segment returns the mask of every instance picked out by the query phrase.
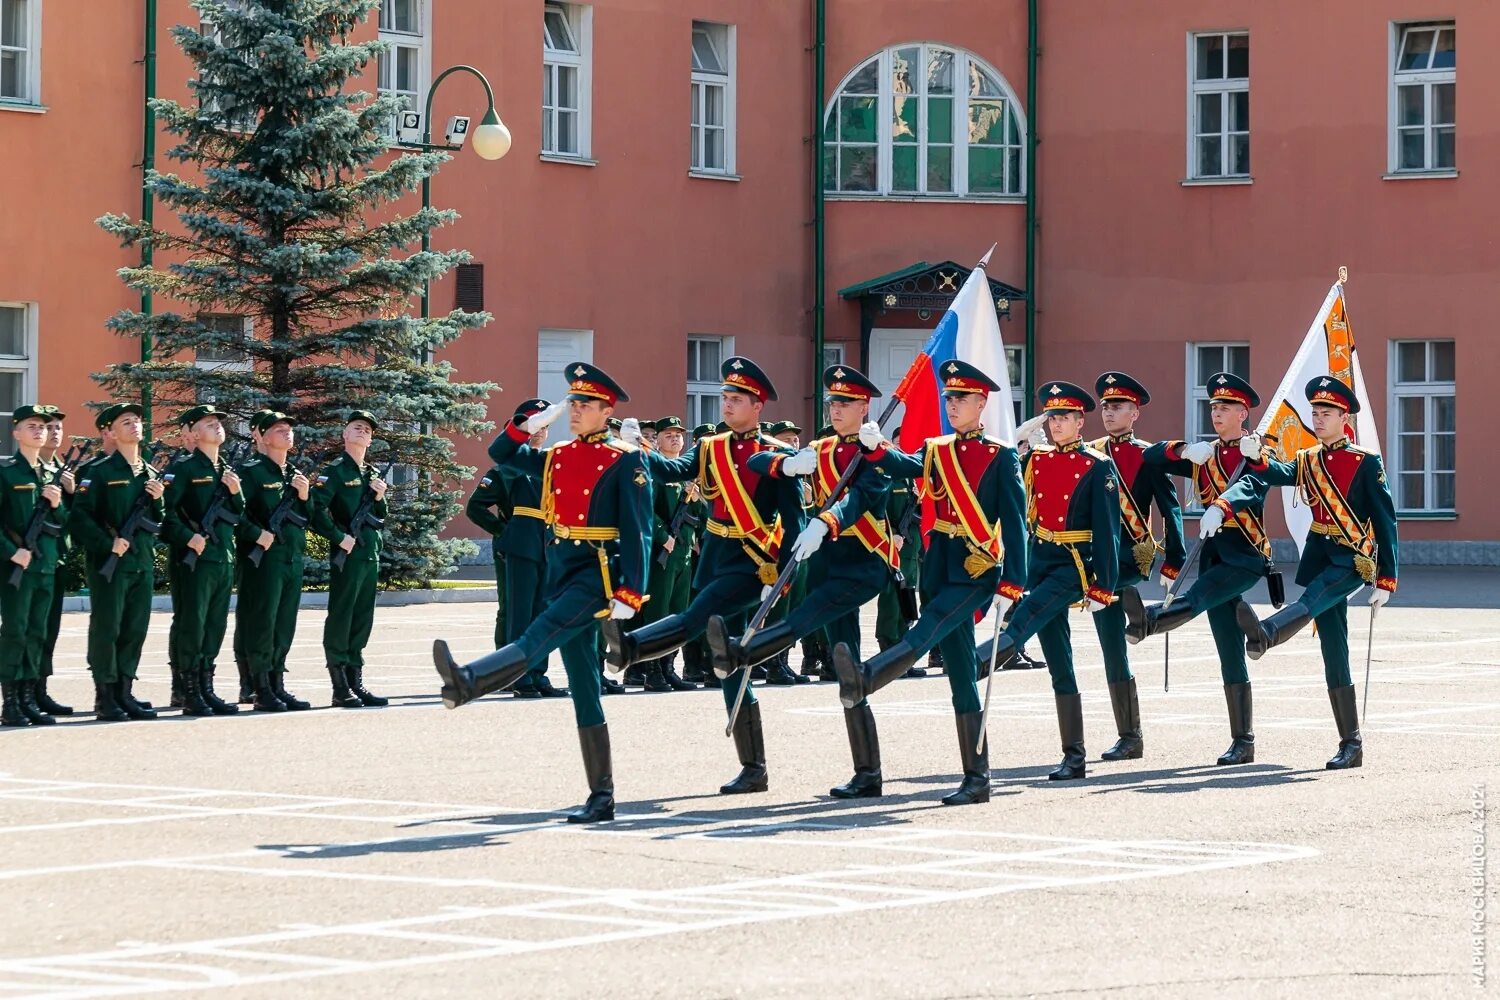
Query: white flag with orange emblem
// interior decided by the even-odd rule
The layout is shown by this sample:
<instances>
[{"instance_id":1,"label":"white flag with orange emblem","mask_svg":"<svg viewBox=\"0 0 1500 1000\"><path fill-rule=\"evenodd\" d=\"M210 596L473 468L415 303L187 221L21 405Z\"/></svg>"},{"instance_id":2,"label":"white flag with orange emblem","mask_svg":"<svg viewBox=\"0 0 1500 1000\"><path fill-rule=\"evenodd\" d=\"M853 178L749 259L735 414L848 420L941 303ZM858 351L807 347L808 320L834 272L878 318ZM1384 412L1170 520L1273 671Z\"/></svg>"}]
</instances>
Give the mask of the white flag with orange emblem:
<instances>
[{"instance_id":1,"label":"white flag with orange emblem","mask_svg":"<svg viewBox=\"0 0 1500 1000\"><path fill-rule=\"evenodd\" d=\"M1360 447L1379 453L1379 437L1364 380L1344 297L1344 270L1329 291L1285 377L1266 406L1256 433L1265 439L1267 455L1291 463L1298 451L1318 444L1311 428L1311 403L1306 400L1305 385L1314 378L1332 375L1351 388L1359 402L1361 411L1353 416L1352 438ZM1292 486L1281 489L1284 511L1289 531L1301 552L1313 517Z\"/></svg>"}]
</instances>

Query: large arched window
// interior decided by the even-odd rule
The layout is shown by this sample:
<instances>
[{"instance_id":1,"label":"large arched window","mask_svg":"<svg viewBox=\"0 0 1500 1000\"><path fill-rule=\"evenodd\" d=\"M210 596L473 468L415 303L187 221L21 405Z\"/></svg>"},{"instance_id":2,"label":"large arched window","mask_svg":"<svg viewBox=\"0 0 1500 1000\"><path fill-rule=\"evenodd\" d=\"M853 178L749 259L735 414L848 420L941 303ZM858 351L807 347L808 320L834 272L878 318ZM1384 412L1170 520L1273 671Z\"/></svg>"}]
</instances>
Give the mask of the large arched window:
<instances>
[{"instance_id":1,"label":"large arched window","mask_svg":"<svg viewBox=\"0 0 1500 1000\"><path fill-rule=\"evenodd\" d=\"M1024 117L1013 91L1001 75L977 57L961 49L934 43L915 43L891 47L868 59L846 77L825 111L825 186L830 193L887 196L1008 197L1025 192Z\"/></svg>"}]
</instances>

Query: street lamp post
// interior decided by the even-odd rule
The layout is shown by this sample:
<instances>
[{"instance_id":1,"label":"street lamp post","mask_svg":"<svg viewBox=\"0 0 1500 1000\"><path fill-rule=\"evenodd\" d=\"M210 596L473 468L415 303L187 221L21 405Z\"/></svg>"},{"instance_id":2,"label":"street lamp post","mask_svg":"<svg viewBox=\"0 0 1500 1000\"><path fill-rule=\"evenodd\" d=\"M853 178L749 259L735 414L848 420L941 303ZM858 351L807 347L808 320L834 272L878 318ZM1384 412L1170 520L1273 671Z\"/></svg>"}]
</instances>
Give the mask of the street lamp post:
<instances>
[{"instance_id":1,"label":"street lamp post","mask_svg":"<svg viewBox=\"0 0 1500 1000\"><path fill-rule=\"evenodd\" d=\"M487 109L479 125L472 133L474 151L483 159L498 160L508 152L511 144L510 132L496 113L492 86L485 76L473 66L459 64L448 68L437 76L428 90L423 120L423 135L420 143L397 143L403 148L452 151L460 150L462 145L438 144L432 143L432 111L434 98L440 84L449 76L458 72L465 72L477 78L484 88L487 99ZM430 282L424 281L421 303L421 315L425 320L430 314ZM422 180L422 206L425 211L431 207L431 175ZM431 250L430 230L423 230L422 249L424 253Z\"/></svg>"}]
</instances>

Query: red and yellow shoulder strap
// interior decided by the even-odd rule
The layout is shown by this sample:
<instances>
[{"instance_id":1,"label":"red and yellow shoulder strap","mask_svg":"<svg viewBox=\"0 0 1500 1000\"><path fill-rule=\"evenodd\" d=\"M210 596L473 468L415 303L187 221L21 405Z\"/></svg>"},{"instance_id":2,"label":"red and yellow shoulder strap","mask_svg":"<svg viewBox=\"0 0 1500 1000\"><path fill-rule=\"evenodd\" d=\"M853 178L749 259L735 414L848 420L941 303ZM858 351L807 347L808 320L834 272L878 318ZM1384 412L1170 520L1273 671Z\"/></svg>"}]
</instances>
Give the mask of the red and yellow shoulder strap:
<instances>
[{"instance_id":1,"label":"red and yellow shoulder strap","mask_svg":"<svg viewBox=\"0 0 1500 1000\"><path fill-rule=\"evenodd\" d=\"M768 556L775 559L780 535L780 515L769 526L764 522L753 501L753 497L741 478L731 451L731 435L725 434L709 437L705 442L704 454L699 463L705 463L712 483L704 482L704 495L721 500L736 528Z\"/></svg>"},{"instance_id":2,"label":"red and yellow shoulder strap","mask_svg":"<svg viewBox=\"0 0 1500 1000\"><path fill-rule=\"evenodd\" d=\"M1296 456L1298 490L1303 499L1311 505L1322 505L1338 532L1335 540L1356 553L1355 567L1366 583L1373 583L1376 569L1373 534L1368 524L1361 524L1351 505L1327 467L1324 447L1319 444L1298 452Z\"/></svg>"},{"instance_id":3,"label":"red and yellow shoulder strap","mask_svg":"<svg viewBox=\"0 0 1500 1000\"><path fill-rule=\"evenodd\" d=\"M866 549L882 558L889 566L896 567L899 562L899 557L886 521L867 511L846 532L855 536ZM820 506L827 502L843 473L836 461L837 437L818 440L814 445L818 459L814 480L814 496ZM837 538L841 532L831 516L822 518L828 522L833 537Z\"/></svg>"},{"instance_id":4,"label":"red and yellow shoulder strap","mask_svg":"<svg viewBox=\"0 0 1500 1000\"><path fill-rule=\"evenodd\" d=\"M968 542L985 555L997 562L1002 558L1003 550L998 525L989 523L972 485L968 481L959 458L955 435L948 435L928 442L924 475L931 482L930 472L935 468L957 518L958 524Z\"/></svg>"},{"instance_id":5,"label":"red and yellow shoulder strap","mask_svg":"<svg viewBox=\"0 0 1500 1000\"><path fill-rule=\"evenodd\" d=\"M1198 468L1197 481L1200 503L1206 506L1211 504L1228 489L1230 476L1221 465L1216 449L1214 456ZM1270 557L1270 541L1261 521L1253 512L1246 510L1236 515L1231 523L1243 533L1249 542L1268 558Z\"/></svg>"}]
</instances>

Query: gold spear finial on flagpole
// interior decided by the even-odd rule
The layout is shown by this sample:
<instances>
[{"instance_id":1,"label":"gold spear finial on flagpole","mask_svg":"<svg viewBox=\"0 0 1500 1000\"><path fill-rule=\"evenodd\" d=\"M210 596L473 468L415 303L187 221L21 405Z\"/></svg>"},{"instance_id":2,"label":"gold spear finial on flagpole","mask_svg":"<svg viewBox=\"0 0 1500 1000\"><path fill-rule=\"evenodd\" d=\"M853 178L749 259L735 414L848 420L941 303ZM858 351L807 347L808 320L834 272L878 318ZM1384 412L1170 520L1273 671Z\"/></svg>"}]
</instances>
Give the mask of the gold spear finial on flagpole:
<instances>
[{"instance_id":1,"label":"gold spear finial on flagpole","mask_svg":"<svg viewBox=\"0 0 1500 1000\"><path fill-rule=\"evenodd\" d=\"M1338 284L1342 285L1346 283L1348 279L1348 267L1342 265L1338 267Z\"/></svg>"}]
</instances>

